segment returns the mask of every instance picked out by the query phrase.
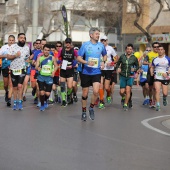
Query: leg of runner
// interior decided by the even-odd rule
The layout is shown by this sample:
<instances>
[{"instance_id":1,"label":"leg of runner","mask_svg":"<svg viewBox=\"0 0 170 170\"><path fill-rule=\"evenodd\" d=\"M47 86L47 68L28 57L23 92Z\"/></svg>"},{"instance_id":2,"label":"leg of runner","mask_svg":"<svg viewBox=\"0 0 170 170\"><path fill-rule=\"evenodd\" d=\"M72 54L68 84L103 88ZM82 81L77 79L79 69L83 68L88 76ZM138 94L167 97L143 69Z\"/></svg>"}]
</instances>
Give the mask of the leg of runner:
<instances>
[{"instance_id":1,"label":"leg of runner","mask_svg":"<svg viewBox=\"0 0 170 170\"><path fill-rule=\"evenodd\" d=\"M156 103L156 111L159 111L160 109L160 94L161 86L161 82L159 81L155 81L157 82L154 82L155 87L155 91Z\"/></svg>"},{"instance_id":2,"label":"leg of runner","mask_svg":"<svg viewBox=\"0 0 170 170\"><path fill-rule=\"evenodd\" d=\"M9 101L8 100L8 89L9 81L9 77L5 77L3 76L4 87L5 93L5 102Z\"/></svg>"},{"instance_id":3,"label":"leg of runner","mask_svg":"<svg viewBox=\"0 0 170 170\"><path fill-rule=\"evenodd\" d=\"M67 106L66 99L66 87L65 86L66 78L60 77L60 82L61 90L62 104L61 106L66 107Z\"/></svg>"},{"instance_id":4,"label":"leg of runner","mask_svg":"<svg viewBox=\"0 0 170 170\"><path fill-rule=\"evenodd\" d=\"M110 104L111 103L111 99L110 92L111 94L110 84L110 80L105 79L104 86L105 89L107 93L106 100L107 98L107 103Z\"/></svg>"},{"instance_id":5,"label":"leg of runner","mask_svg":"<svg viewBox=\"0 0 170 170\"><path fill-rule=\"evenodd\" d=\"M71 78L67 78L67 100L68 104L73 104L72 94L73 86L73 77L69 77Z\"/></svg>"},{"instance_id":6,"label":"leg of runner","mask_svg":"<svg viewBox=\"0 0 170 170\"><path fill-rule=\"evenodd\" d=\"M126 94L125 99L124 106L124 110L128 110L127 109L126 107L128 103L131 96L131 87L130 86L126 86L125 91Z\"/></svg>"},{"instance_id":7,"label":"leg of runner","mask_svg":"<svg viewBox=\"0 0 170 170\"><path fill-rule=\"evenodd\" d=\"M12 84L11 75L9 73L9 88L8 97L7 106L11 106L11 100L13 92L13 88Z\"/></svg>"},{"instance_id":8,"label":"leg of runner","mask_svg":"<svg viewBox=\"0 0 170 170\"><path fill-rule=\"evenodd\" d=\"M78 101L77 94L78 87L77 86L77 81L73 81L73 98L74 102L77 102Z\"/></svg>"},{"instance_id":9,"label":"leg of runner","mask_svg":"<svg viewBox=\"0 0 170 170\"><path fill-rule=\"evenodd\" d=\"M168 103L167 99L168 93L168 85L166 85L162 84L162 88L163 98L163 104L165 107Z\"/></svg>"},{"instance_id":10,"label":"leg of runner","mask_svg":"<svg viewBox=\"0 0 170 170\"><path fill-rule=\"evenodd\" d=\"M102 75L99 89L100 102L99 105L99 109L101 109L105 108L104 103L104 88L103 90L104 86L104 78ZM97 98L96 99L97 101Z\"/></svg>"},{"instance_id":11,"label":"leg of runner","mask_svg":"<svg viewBox=\"0 0 170 170\"><path fill-rule=\"evenodd\" d=\"M23 101L26 101L26 95L28 84L28 83L30 76L28 75L26 75L24 80L23 87Z\"/></svg>"},{"instance_id":12,"label":"leg of runner","mask_svg":"<svg viewBox=\"0 0 170 170\"><path fill-rule=\"evenodd\" d=\"M84 121L88 120L87 119L86 113L87 101L89 89L89 87L84 87L86 88L82 88L82 115L81 119Z\"/></svg>"}]
</instances>

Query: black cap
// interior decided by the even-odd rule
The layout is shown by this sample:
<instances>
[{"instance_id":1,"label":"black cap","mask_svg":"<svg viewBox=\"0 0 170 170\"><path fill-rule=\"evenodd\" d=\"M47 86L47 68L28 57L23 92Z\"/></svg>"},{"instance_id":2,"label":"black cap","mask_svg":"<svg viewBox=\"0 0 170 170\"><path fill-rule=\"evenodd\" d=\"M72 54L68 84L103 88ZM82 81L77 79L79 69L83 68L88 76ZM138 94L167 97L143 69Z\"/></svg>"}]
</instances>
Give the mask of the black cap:
<instances>
[{"instance_id":1,"label":"black cap","mask_svg":"<svg viewBox=\"0 0 170 170\"><path fill-rule=\"evenodd\" d=\"M72 42L71 38L66 38L65 41L67 43L71 43Z\"/></svg>"}]
</instances>

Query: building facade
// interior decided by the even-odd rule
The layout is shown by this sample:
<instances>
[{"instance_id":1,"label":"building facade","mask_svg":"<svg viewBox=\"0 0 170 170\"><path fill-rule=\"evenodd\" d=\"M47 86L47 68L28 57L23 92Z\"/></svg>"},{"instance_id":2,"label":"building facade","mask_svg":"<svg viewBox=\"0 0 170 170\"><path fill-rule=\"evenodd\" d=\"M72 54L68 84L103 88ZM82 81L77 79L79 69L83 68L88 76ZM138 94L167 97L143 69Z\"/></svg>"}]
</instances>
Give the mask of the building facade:
<instances>
[{"instance_id":1,"label":"building facade","mask_svg":"<svg viewBox=\"0 0 170 170\"><path fill-rule=\"evenodd\" d=\"M61 6L64 5L66 6L69 25L69 34L73 41L76 45L80 45L85 41L89 40L89 35L88 30L89 32L90 27L99 27L101 31L101 35L107 34L109 39L109 43L113 45L117 45L118 41L117 40L117 29L111 23L110 26L106 20L107 17L104 18L102 15L109 16L108 14L113 14L113 11L118 12L118 8L116 3L112 1L106 0L96 0L92 1L88 0L80 1L82 0L49 0L47 1L43 0L39 0L38 17L37 38L41 38L45 35L49 35L45 38L50 42L63 41L66 37L64 30L64 26L63 19L61 13ZM3 33L5 42L7 42L8 35L11 34L16 35L20 32L25 32L27 37L27 42L32 42L32 18L33 0L7 0L5 7L5 15L4 17L7 23L6 28L4 24L3 27L7 30Z\"/></svg>"},{"instance_id":2,"label":"building facade","mask_svg":"<svg viewBox=\"0 0 170 170\"><path fill-rule=\"evenodd\" d=\"M141 50L144 50L147 45L147 40L145 36L143 36L142 32L134 26L134 21L136 17L135 7L131 4L126 1L128 0L124 0L123 2L122 29L122 34L126 35L130 35L134 37L134 44L139 45ZM151 26L150 32L152 35L152 41L157 41L163 44L166 49L166 50L167 55L170 55L170 21L169 23L170 11L166 3L164 1L163 4L163 8L158 18L152 27ZM141 28L146 28L148 24L150 24L152 21L156 16L159 9L159 5L156 1L152 0L136 0L141 4L142 8L142 13L138 23L143 27Z\"/></svg>"}]
</instances>

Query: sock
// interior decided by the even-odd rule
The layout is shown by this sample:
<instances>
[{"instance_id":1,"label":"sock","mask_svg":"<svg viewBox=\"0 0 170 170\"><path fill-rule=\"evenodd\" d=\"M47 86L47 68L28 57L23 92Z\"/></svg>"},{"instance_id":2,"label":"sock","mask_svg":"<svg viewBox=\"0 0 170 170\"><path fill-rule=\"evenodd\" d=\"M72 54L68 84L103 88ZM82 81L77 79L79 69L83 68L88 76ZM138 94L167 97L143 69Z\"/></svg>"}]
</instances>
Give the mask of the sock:
<instances>
[{"instance_id":1,"label":"sock","mask_svg":"<svg viewBox=\"0 0 170 170\"><path fill-rule=\"evenodd\" d=\"M17 103L17 100L14 100L14 105L18 104Z\"/></svg>"},{"instance_id":2,"label":"sock","mask_svg":"<svg viewBox=\"0 0 170 170\"><path fill-rule=\"evenodd\" d=\"M86 112L86 107L82 107L82 112Z\"/></svg>"},{"instance_id":3,"label":"sock","mask_svg":"<svg viewBox=\"0 0 170 170\"><path fill-rule=\"evenodd\" d=\"M110 97L111 95L111 91L109 90L111 89L107 90L107 97Z\"/></svg>"},{"instance_id":4,"label":"sock","mask_svg":"<svg viewBox=\"0 0 170 170\"><path fill-rule=\"evenodd\" d=\"M158 106L160 106L160 103L158 102L155 104Z\"/></svg>"},{"instance_id":5,"label":"sock","mask_svg":"<svg viewBox=\"0 0 170 170\"><path fill-rule=\"evenodd\" d=\"M103 101L104 99L104 90L103 89L99 89L100 100Z\"/></svg>"},{"instance_id":6,"label":"sock","mask_svg":"<svg viewBox=\"0 0 170 170\"><path fill-rule=\"evenodd\" d=\"M168 96L163 96L163 99L166 99L167 97Z\"/></svg>"},{"instance_id":7,"label":"sock","mask_svg":"<svg viewBox=\"0 0 170 170\"><path fill-rule=\"evenodd\" d=\"M72 94L75 96L77 96L75 92Z\"/></svg>"},{"instance_id":8,"label":"sock","mask_svg":"<svg viewBox=\"0 0 170 170\"><path fill-rule=\"evenodd\" d=\"M63 101L66 101L66 97L65 92L61 92L61 97Z\"/></svg>"},{"instance_id":9,"label":"sock","mask_svg":"<svg viewBox=\"0 0 170 170\"><path fill-rule=\"evenodd\" d=\"M49 100L53 101L53 89L50 94Z\"/></svg>"},{"instance_id":10,"label":"sock","mask_svg":"<svg viewBox=\"0 0 170 170\"><path fill-rule=\"evenodd\" d=\"M127 104L124 104L124 106L127 106Z\"/></svg>"},{"instance_id":11,"label":"sock","mask_svg":"<svg viewBox=\"0 0 170 170\"><path fill-rule=\"evenodd\" d=\"M72 93L72 89L67 89L67 94L70 95Z\"/></svg>"},{"instance_id":12,"label":"sock","mask_svg":"<svg viewBox=\"0 0 170 170\"><path fill-rule=\"evenodd\" d=\"M45 95L45 100L44 100L46 103L49 98L49 96Z\"/></svg>"},{"instance_id":13,"label":"sock","mask_svg":"<svg viewBox=\"0 0 170 170\"><path fill-rule=\"evenodd\" d=\"M122 99L125 99L125 96L123 96Z\"/></svg>"},{"instance_id":14,"label":"sock","mask_svg":"<svg viewBox=\"0 0 170 170\"><path fill-rule=\"evenodd\" d=\"M45 106L44 105L45 96L44 95L40 95L41 106Z\"/></svg>"},{"instance_id":15,"label":"sock","mask_svg":"<svg viewBox=\"0 0 170 170\"><path fill-rule=\"evenodd\" d=\"M91 103L90 106L90 108L94 108L94 104Z\"/></svg>"},{"instance_id":16,"label":"sock","mask_svg":"<svg viewBox=\"0 0 170 170\"><path fill-rule=\"evenodd\" d=\"M22 103L22 100L18 100L18 103Z\"/></svg>"},{"instance_id":17,"label":"sock","mask_svg":"<svg viewBox=\"0 0 170 170\"><path fill-rule=\"evenodd\" d=\"M54 97L55 96L57 96L57 90L53 90Z\"/></svg>"}]
</instances>

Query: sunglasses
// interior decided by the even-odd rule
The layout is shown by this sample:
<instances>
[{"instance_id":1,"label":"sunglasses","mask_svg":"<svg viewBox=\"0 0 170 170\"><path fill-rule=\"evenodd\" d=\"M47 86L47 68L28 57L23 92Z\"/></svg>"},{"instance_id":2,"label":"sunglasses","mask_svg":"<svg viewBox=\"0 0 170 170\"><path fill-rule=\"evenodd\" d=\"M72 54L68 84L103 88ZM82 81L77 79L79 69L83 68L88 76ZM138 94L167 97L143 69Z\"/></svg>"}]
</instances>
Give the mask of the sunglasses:
<instances>
[{"instance_id":1,"label":"sunglasses","mask_svg":"<svg viewBox=\"0 0 170 170\"><path fill-rule=\"evenodd\" d=\"M150 50L144 50L147 51L152 51Z\"/></svg>"},{"instance_id":2,"label":"sunglasses","mask_svg":"<svg viewBox=\"0 0 170 170\"><path fill-rule=\"evenodd\" d=\"M102 41L106 42L106 40L105 39L101 39L101 42L104 42Z\"/></svg>"},{"instance_id":3,"label":"sunglasses","mask_svg":"<svg viewBox=\"0 0 170 170\"><path fill-rule=\"evenodd\" d=\"M40 43L35 43L38 44L42 44Z\"/></svg>"},{"instance_id":4,"label":"sunglasses","mask_svg":"<svg viewBox=\"0 0 170 170\"><path fill-rule=\"evenodd\" d=\"M58 47L62 47L60 46L55 46Z\"/></svg>"},{"instance_id":5,"label":"sunglasses","mask_svg":"<svg viewBox=\"0 0 170 170\"><path fill-rule=\"evenodd\" d=\"M159 46L153 46L153 48L159 48Z\"/></svg>"}]
</instances>

